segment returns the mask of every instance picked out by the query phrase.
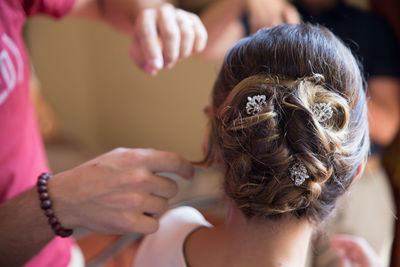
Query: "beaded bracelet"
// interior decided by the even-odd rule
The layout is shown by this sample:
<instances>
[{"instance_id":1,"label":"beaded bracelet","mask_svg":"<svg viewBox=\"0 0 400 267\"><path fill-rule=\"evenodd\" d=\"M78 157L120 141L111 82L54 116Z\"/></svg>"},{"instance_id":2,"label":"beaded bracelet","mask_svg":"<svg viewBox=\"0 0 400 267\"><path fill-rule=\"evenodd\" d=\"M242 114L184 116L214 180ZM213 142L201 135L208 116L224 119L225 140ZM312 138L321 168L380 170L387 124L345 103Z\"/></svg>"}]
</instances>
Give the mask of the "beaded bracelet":
<instances>
[{"instance_id":1,"label":"beaded bracelet","mask_svg":"<svg viewBox=\"0 0 400 267\"><path fill-rule=\"evenodd\" d=\"M67 237L72 235L73 231L72 229L67 229L62 227L58 220L58 219L54 214L54 212L52 208L52 203L49 198L49 195L47 191L47 181L53 176L47 173L42 173L38 178L37 186L37 190L39 194L39 200L41 201L40 206L42 210L44 210L45 214L48 219L48 221L56 235L63 237Z\"/></svg>"}]
</instances>

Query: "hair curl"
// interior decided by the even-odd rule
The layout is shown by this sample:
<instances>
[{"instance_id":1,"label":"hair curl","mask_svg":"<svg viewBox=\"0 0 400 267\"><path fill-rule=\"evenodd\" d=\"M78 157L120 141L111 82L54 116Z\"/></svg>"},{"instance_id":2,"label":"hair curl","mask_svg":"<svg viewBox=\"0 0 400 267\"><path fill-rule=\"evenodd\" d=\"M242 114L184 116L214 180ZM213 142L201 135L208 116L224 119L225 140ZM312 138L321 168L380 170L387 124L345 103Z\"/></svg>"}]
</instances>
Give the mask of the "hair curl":
<instances>
[{"instance_id":1,"label":"hair curl","mask_svg":"<svg viewBox=\"0 0 400 267\"><path fill-rule=\"evenodd\" d=\"M251 37L246 38L237 43L228 53L214 86L209 147L206 159L210 164L216 160L222 161L226 170L224 184L225 192L237 205L247 217L259 217L276 218L285 213L292 213L298 217L318 221L323 219L333 210L337 198L345 192L353 180L358 166L367 157L369 145L366 97L360 71L356 61L349 50L326 28L309 24L291 25L281 25L273 28L263 29ZM290 178L289 169L294 163L299 161L304 164L310 177L301 186L296 186ZM246 110L247 98L255 95L266 95L266 103L262 111L254 115L247 115ZM312 106L317 103L329 103L333 112L333 116L323 122L318 121Z\"/></svg>"}]
</instances>

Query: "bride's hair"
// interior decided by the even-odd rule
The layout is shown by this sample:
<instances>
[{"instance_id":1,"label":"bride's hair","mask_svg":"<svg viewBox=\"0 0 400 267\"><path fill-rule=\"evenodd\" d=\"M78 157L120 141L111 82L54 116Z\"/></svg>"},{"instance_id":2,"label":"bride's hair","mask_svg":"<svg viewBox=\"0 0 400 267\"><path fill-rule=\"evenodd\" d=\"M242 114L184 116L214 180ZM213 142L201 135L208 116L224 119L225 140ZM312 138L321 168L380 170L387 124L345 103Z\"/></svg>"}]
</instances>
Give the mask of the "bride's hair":
<instances>
[{"instance_id":1,"label":"bride's hair","mask_svg":"<svg viewBox=\"0 0 400 267\"><path fill-rule=\"evenodd\" d=\"M300 218L306 218L315 222L323 219L333 210L336 201L348 188L356 174L358 166L366 159L369 147L366 95L364 89L364 83L357 63L349 50L326 28L309 24L291 25L282 24L276 27L262 29L252 36L239 41L227 54L213 89L212 100L211 128L206 163L221 162L225 168L224 190L248 218L254 217L277 218L281 215L290 213ZM306 181L296 186L290 171L295 164L305 166ZM258 112L248 112L248 102L256 96L265 96L265 101L258 105ZM315 104L329 106L322 114L325 120L321 120L321 114L315 111Z\"/></svg>"}]
</instances>

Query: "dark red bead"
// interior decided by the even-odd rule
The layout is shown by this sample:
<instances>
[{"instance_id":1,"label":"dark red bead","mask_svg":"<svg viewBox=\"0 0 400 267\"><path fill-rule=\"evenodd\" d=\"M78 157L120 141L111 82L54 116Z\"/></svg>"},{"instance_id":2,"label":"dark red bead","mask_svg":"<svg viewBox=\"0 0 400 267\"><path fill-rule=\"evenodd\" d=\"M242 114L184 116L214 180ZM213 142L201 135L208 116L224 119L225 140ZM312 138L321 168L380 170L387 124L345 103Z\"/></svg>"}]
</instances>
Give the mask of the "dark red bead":
<instances>
[{"instance_id":1,"label":"dark red bead","mask_svg":"<svg viewBox=\"0 0 400 267\"><path fill-rule=\"evenodd\" d=\"M48 221L50 225L54 225L58 223L58 222L57 218L53 216L54 217L50 217L48 220Z\"/></svg>"},{"instance_id":2,"label":"dark red bead","mask_svg":"<svg viewBox=\"0 0 400 267\"><path fill-rule=\"evenodd\" d=\"M42 193L47 191L47 186L43 185L42 186L38 186L38 190L37 188L38 192L38 193Z\"/></svg>"},{"instance_id":3,"label":"dark red bead","mask_svg":"<svg viewBox=\"0 0 400 267\"><path fill-rule=\"evenodd\" d=\"M52 224L52 229L56 232L61 230L62 228L62 226L58 223L54 224Z\"/></svg>"},{"instance_id":4,"label":"dark red bead","mask_svg":"<svg viewBox=\"0 0 400 267\"><path fill-rule=\"evenodd\" d=\"M50 217L54 216L54 211L50 208L49 208L45 210L45 215L48 217Z\"/></svg>"},{"instance_id":5,"label":"dark red bead","mask_svg":"<svg viewBox=\"0 0 400 267\"><path fill-rule=\"evenodd\" d=\"M48 200L49 196L47 192L43 192L45 193L41 193L39 196L39 199L43 201L46 200Z\"/></svg>"},{"instance_id":6,"label":"dark red bead","mask_svg":"<svg viewBox=\"0 0 400 267\"><path fill-rule=\"evenodd\" d=\"M64 232L65 233L63 237L67 237L72 235L73 233L73 229L65 229Z\"/></svg>"},{"instance_id":7,"label":"dark red bead","mask_svg":"<svg viewBox=\"0 0 400 267\"><path fill-rule=\"evenodd\" d=\"M41 205L41 208L45 210L46 209L50 208L52 204L50 200L44 200L43 202L42 200L40 207Z\"/></svg>"},{"instance_id":8,"label":"dark red bead","mask_svg":"<svg viewBox=\"0 0 400 267\"><path fill-rule=\"evenodd\" d=\"M41 179L39 179L37 183L37 186L40 186L47 185L47 180Z\"/></svg>"},{"instance_id":9,"label":"dark red bead","mask_svg":"<svg viewBox=\"0 0 400 267\"><path fill-rule=\"evenodd\" d=\"M52 176L50 174L46 173L42 173L39 177L40 178L42 178L46 180L51 178Z\"/></svg>"},{"instance_id":10,"label":"dark red bead","mask_svg":"<svg viewBox=\"0 0 400 267\"><path fill-rule=\"evenodd\" d=\"M45 215L48 217L48 221L57 236L66 237L72 235L73 231L72 229L64 229L58 221L58 219L54 216L54 212L51 208L52 204L50 200L49 201L49 196L47 192L47 180L51 178L53 176L51 175L46 173L42 173L39 177L37 183L37 190L39 194L39 198L41 201L40 205L43 210L45 211Z\"/></svg>"},{"instance_id":11,"label":"dark red bead","mask_svg":"<svg viewBox=\"0 0 400 267\"><path fill-rule=\"evenodd\" d=\"M72 235L73 231L72 229L63 229L61 230L56 232L56 235L63 237L67 237Z\"/></svg>"}]
</instances>

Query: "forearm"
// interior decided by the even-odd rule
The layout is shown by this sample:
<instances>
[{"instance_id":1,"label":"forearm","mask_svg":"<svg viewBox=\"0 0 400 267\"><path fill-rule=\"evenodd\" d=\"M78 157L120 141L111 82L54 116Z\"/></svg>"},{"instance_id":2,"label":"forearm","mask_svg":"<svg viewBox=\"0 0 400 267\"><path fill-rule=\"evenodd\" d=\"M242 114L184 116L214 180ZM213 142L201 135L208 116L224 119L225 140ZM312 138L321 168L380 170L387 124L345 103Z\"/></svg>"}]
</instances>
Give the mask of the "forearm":
<instances>
[{"instance_id":1,"label":"forearm","mask_svg":"<svg viewBox=\"0 0 400 267\"><path fill-rule=\"evenodd\" d=\"M208 8L201 16L204 23L208 31L209 37L209 42L203 54L206 57L212 59L222 59L231 46L247 34L256 32L259 28L275 26L283 22L291 24L295 24L300 22L300 18L296 9L285 0L221 0ZM243 25L242 16L245 11L248 18L248 25Z\"/></svg>"},{"instance_id":2,"label":"forearm","mask_svg":"<svg viewBox=\"0 0 400 267\"><path fill-rule=\"evenodd\" d=\"M368 106L369 111L370 133L371 140L376 143L380 145L385 146L389 145L395 137L399 127L399 117L398 113L389 110L378 102L370 99Z\"/></svg>"},{"instance_id":3,"label":"forearm","mask_svg":"<svg viewBox=\"0 0 400 267\"><path fill-rule=\"evenodd\" d=\"M32 188L18 196L0 205L0 227L1 231L0 252L0 262L2 266L21 266L38 253L55 235L47 221L46 217L41 209L36 188Z\"/></svg>"},{"instance_id":4,"label":"forearm","mask_svg":"<svg viewBox=\"0 0 400 267\"><path fill-rule=\"evenodd\" d=\"M75 3L70 13L70 16L81 18L93 19L98 20L102 20L110 24L116 28L121 31L129 31L132 23L136 18L139 11L145 8L158 6L165 2L164 0L75 0Z\"/></svg>"},{"instance_id":5,"label":"forearm","mask_svg":"<svg viewBox=\"0 0 400 267\"><path fill-rule=\"evenodd\" d=\"M388 145L394 138L398 130L400 123L400 107L399 103L400 91L400 80L395 78L385 77L375 77L368 80L369 94L370 99L368 105L369 112L370 134L372 140L377 143L384 146Z\"/></svg>"},{"instance_id":6,"label":"forearm","mask_svg":"<svg viewBox=\"0 0 400 267\"><path fill-rule=\"evenodd\" d=\"M201 15L201 18L208 32L208 42L206 48L202 54L203 55L208 58L215 59L219 59L224 56L227 50L237 41L244 36L245 32L240 20L244 10L245 10L245 1L241 0L221 0L207 8Z\"/></svg>"}]
</instances>

